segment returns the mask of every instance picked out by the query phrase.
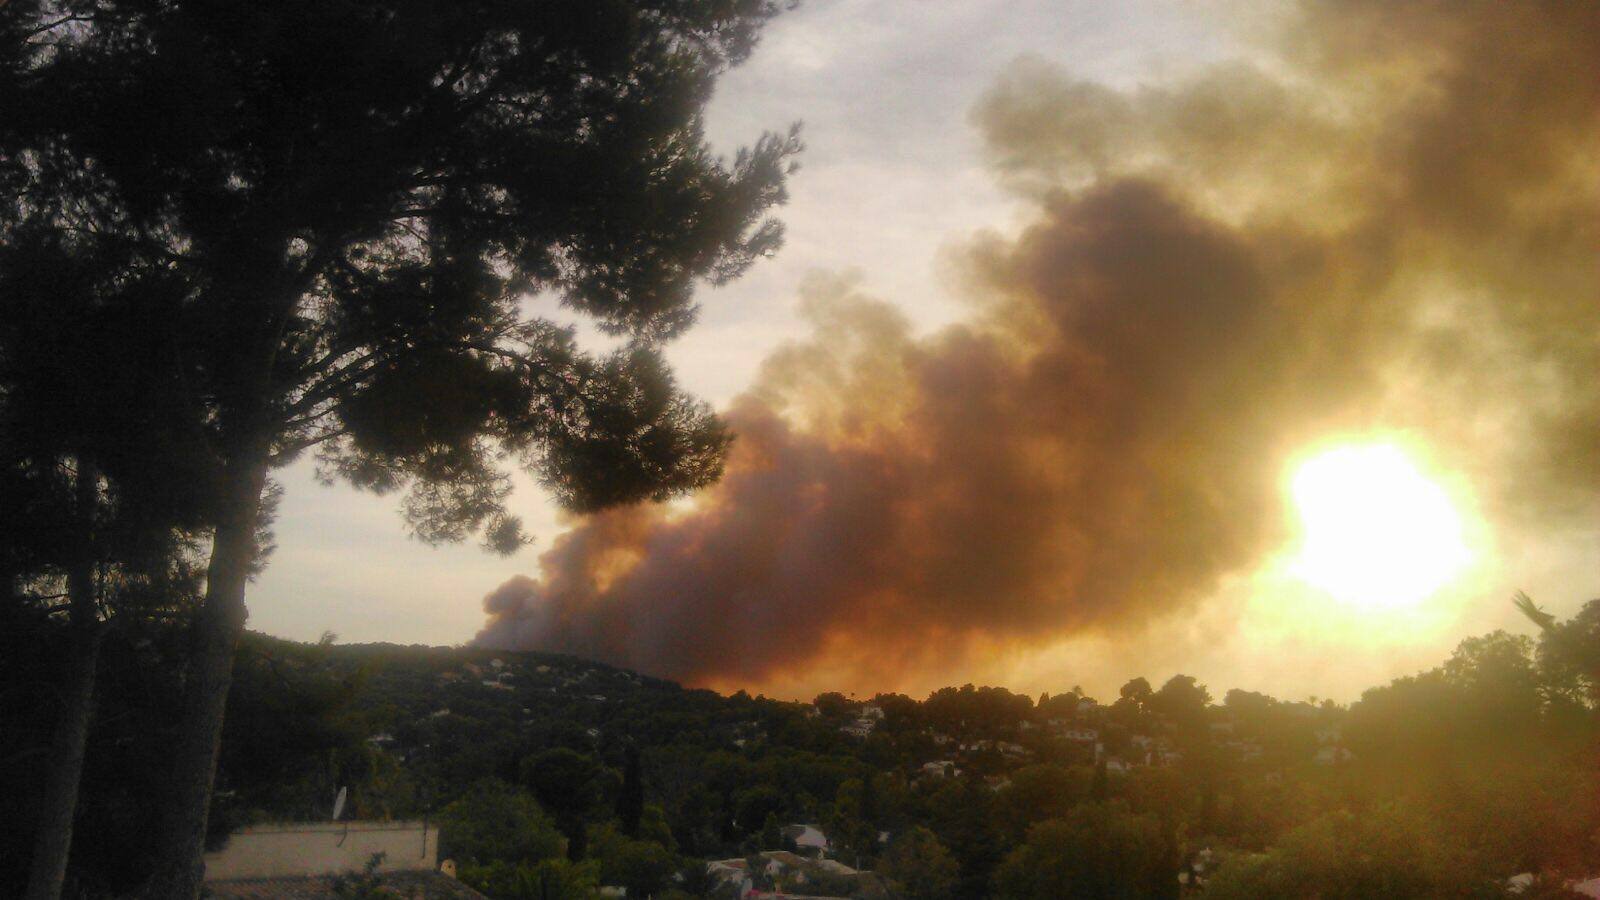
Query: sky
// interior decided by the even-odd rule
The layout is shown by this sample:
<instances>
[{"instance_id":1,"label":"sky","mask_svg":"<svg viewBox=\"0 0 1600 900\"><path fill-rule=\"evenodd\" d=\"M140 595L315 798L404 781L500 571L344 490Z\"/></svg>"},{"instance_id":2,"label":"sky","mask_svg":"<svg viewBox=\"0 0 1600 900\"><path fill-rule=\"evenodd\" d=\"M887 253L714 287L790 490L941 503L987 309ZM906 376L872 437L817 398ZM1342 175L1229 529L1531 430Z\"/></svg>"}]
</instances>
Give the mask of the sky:
<instances>
[{"instance_id":1,"label":"sky","mask_svg":"<svg viewBox=\"0 0 1600 900\"><path fill-rule=\"evenodd\" d=\"M408 540L394 500L318 484L309 462L284 471L275 555L251 592L251 627L288 637L440 644L469 642L574 652L707 686L806 698L821 690L925 692L946 684L992 683L1032 692L1082 686L1105 697L1131 677L1191 673L1212 686L1351 700L1365 687L1438 663L1461 638L1501 626L1525 632L1508 599L1520 587L1559 615L1600 594L1600 398L1591 376L1600 360L1598 27L1580 7L1304 6L840 0L809 3L773 22L751 60L723 78L707 118L709 140L726 152L800 119L807 148L790 185L786 247L733 285L701 291L702 319L668 353L683 384L724 411L738 436L723 482L691 500L567 520L524 480L515 502L538 540L511 559Z\"/></svg>"}]
</instances>

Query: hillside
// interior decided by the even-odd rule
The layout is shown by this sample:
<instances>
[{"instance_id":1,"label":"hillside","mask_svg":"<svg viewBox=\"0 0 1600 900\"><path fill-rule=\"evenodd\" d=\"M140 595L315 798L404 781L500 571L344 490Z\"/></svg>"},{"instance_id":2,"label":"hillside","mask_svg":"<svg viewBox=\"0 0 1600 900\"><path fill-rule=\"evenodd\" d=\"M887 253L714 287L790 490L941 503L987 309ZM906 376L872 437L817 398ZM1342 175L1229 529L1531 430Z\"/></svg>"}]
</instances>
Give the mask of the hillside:
<instances>
[{"instance_id":1,"label":"hillside","mask_svg":"<svg viewBox=\"0 0 1600 900\"><path fill-rule=\"evenodd\" d=\"M1291 856L1300 866L1362 847L1410 847L1410 856L1367 861L1422 891L1494 887L1516 872L1581 871L1600 829L1600 811L1584 800L1597 785L1583 758L1595 739L1595 716L1572 672L1528 639L1498 633L1467 641L1443 667L1372 690L1350 708L1229 691L1218 702L1192 678L1178 675L1158 687L1136 677L1104 702L1072 692L1031 698L994 687L945 688L925 698L823 694L810 704L720 695L577 658L551 654L379 645L305 645L256 636L242 655L224 767L230 821L325 816L337 786L349 786L353 812L361 817L454 816L498 793L523 796L563 839L567 855L602 884L675 885L694 894L760 885L860 896L1050 896L1054 887L1030 878L1072 859L1078 835L1121 834L1123 845L1104 861L1120 884L1149 886L1152 897L1207 888L1212 896L1256 896ZM274 735L321 735L300 748L299 766L265 775L246 764L261 741L280 763L289 756ZM806 833L845 874L814 870L815 862L782 854ZM655 859L653 876L628 875L622 858ZM474 849L458 842L446 851L469 857ZM1481 820L1503 823L1494 833L1475 827Z\"/></svg>"}]
</instances>

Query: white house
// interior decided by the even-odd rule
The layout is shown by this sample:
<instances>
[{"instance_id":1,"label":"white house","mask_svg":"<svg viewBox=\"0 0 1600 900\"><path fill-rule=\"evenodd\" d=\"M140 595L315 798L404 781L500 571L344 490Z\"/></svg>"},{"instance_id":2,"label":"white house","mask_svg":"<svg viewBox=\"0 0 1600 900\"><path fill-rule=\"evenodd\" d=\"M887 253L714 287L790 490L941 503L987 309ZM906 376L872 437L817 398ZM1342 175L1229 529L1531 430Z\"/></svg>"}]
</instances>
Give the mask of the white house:
<instances>
[{"instance_id":1,"label":"white house","mask_svg":"<svg viewBox=\"0 0 1600 900\"><path fill-rule=\"evenodd\" d=\"M849 724L841 727L841 731L852 736L860 738L864 738L871 734L876 724L874 720L866 718L860 718Z\"/></svg>"},{"instance_id":2,"label":"white house","mask_svg":"<svg viewBox=\"0 0 1600 900\"><path fill-rule=\"evenodd\" d=\"M826 836L816 825L808 824L792 824L782 827L782 835L793 840L800 852L807 852L826 853L830 848L830 844Z\"/></svg>"},{"instance_id":3,"label":"white house","mask_svg":"<svg viewBox=\"0 0 1600 900\"><path fill-rule=\"evenodd\" d=\"M1347 749L1332 745L1319 748L1314 757L1314 762L1319 765L1333 765L1348 762L1354 755Z\"/></svg>"}]
</instances>

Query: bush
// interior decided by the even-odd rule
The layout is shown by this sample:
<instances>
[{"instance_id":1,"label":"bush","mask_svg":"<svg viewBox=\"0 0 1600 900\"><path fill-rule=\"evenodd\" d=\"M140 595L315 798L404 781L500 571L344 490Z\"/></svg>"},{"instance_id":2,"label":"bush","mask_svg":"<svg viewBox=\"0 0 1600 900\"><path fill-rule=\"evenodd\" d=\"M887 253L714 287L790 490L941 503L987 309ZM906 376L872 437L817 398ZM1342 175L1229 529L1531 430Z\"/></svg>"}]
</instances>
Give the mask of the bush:
<instances>
[{"instance_id":1,"label":"bush","mask_svg":"<svg viewBox=\"0 0 1600 900\"><path fill-rule=\"evenodd\" d=\"M441 817L441 852L461 863L481 866L496 862L529 865L564 855L564 838L532 796L507 783L491 779L477 782L463 796L442 810Z\"/></svg>"}]
</instances>

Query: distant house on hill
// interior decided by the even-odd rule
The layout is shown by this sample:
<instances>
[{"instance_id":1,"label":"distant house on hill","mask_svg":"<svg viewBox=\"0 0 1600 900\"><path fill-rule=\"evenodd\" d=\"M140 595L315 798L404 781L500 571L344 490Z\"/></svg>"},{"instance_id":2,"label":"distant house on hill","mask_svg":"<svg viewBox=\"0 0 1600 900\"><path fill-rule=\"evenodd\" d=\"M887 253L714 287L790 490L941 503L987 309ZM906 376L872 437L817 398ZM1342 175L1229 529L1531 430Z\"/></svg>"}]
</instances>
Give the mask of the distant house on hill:
<instances>
[{"instance_id":1,"label":"distant house on hill","mask_svg":"<svg viewBox=\"0 0 1600 900\"><path fill-rule=\"evenodd\" d=\"M827 852L830 848L830 842L824 833L814 825L808 824L792 824L782 827L781 832L783 837L794 842L798 852L808 855L819 855Z\"/></svg>"},{"instance_id":2,"label":"distant house on hill","mask_svg":"<svg viewBox=\"0 0 1600 900\"><path fill-rule=\"evenodd\" d=\"M1319 765L1333 765L1349 761L1354 756L1349 750L1338 746L1326 745L1319 748L1314 756L1313 761Z\"/></svg>"},{"instance_id":3,"label":"distant house on hill","mask_svg":"<svg viewBox=\"0 0 1600 900\"><path fill-rule=\"evenodd\" d=\"M741 858L730 859L707 862L707 873L720 889L724 887L731 887L736 897L745 897L753 887L748 861Z\"/></svg>"},{"instance_id":4,"label":"distant house on hill","mask_svg":"<svg viewBox=\"0 0 1600 900\"><path fill-rule=\"evenodd\" d=\"M858 738L864 738L872 733L877 723L875 719L865 717L861 717L840 729L842 732Z\"/></svg>"}]
</instances>

